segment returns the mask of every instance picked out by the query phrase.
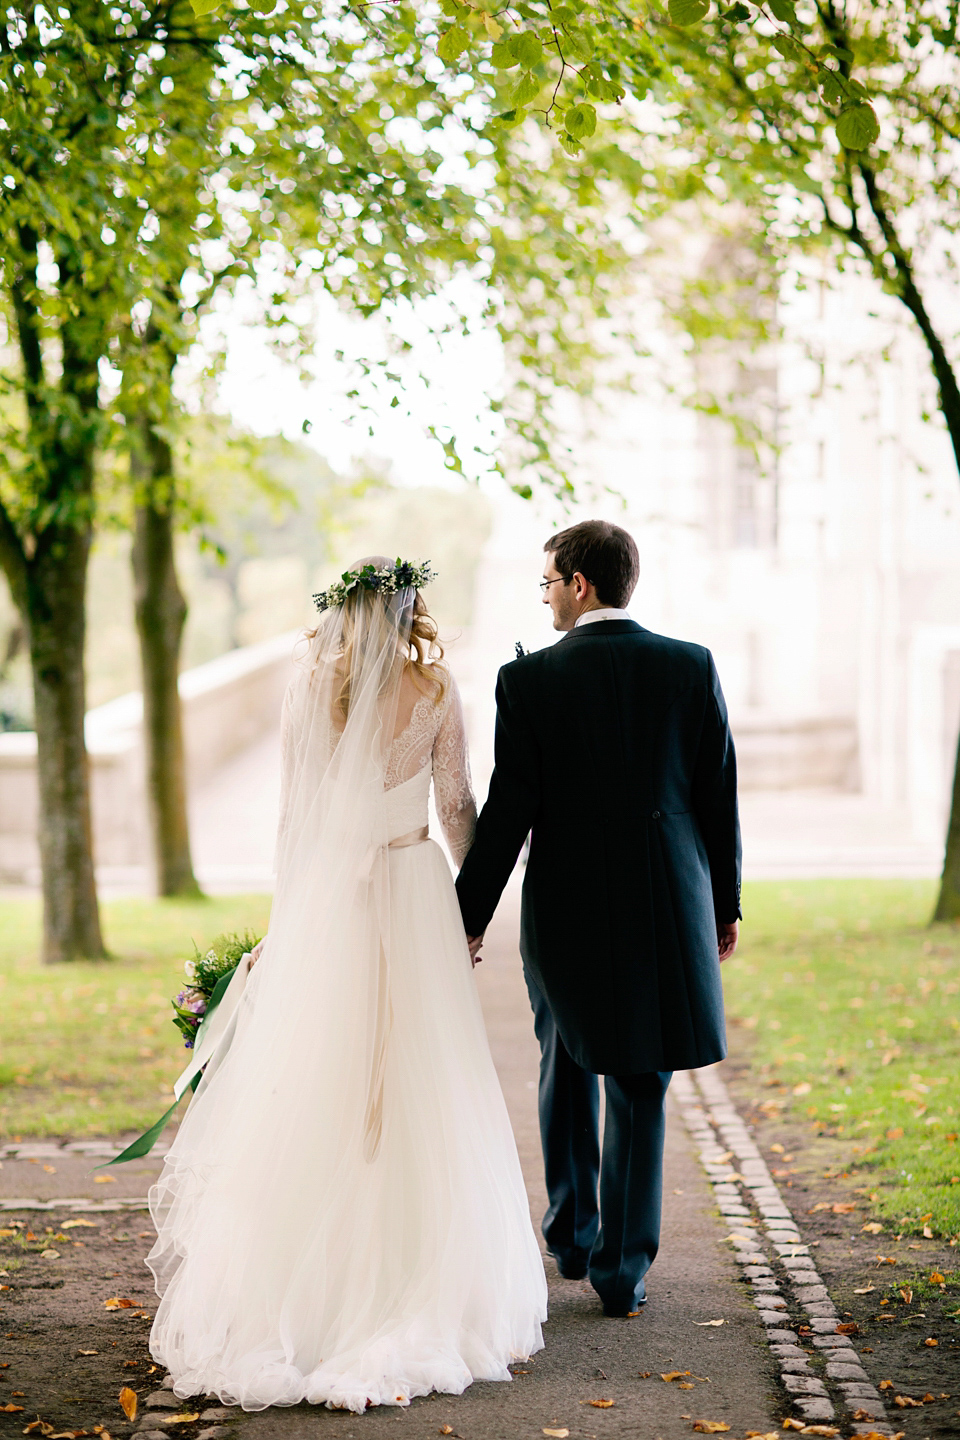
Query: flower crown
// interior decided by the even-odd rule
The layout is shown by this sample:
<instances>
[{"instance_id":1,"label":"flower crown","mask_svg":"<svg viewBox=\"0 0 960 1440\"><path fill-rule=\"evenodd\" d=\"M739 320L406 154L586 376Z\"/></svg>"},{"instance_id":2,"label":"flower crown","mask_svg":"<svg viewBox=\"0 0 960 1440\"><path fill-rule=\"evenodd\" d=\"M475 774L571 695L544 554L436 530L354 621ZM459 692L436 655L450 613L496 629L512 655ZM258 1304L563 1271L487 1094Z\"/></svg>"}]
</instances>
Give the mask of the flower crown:
<instances>
[{"instance_id":1,"label":"flower crown","mask_svg":"<svg viewBox=\"0 0 960 1440\"><path fill-rule=\"evenodd\" d=\"M386 595L392 595L403 589L419 589L437 577L427 561L417 565L398 558L394 564L378 569L370 563L357 570L344 572L340 580L329 587L326 591L316 594L312 597L319 613L343 605L351 592L358 588Z\"/></svg>"}]
</instances>

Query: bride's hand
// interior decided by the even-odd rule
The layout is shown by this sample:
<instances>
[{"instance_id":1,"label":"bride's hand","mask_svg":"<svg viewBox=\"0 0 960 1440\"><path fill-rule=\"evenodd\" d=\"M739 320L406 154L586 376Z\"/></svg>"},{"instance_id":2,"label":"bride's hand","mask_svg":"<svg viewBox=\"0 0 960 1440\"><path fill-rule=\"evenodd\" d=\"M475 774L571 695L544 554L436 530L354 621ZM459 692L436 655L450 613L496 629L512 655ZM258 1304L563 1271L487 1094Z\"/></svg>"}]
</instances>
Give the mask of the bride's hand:
<instances>
[{"instance_id":1,"label":"bride's hand","mask_svg":"<svg viewBox=\"0 0 960 1440\"><path fill-rule=\"evenodd\" d=\"M250 953L250 959L248 969L248 973L258 961L262 952L265 942L265 936L254 948Z\"/></svg>"},{"instance_id":2,"label":"bride's hand","mask_svg":"<svg viewBox=\"0 0 960 1440\"><path fill-rule=\"evenodd\" d=\"M484 939L483 935L475 937L467 936L469 951L472 965L474 968L483 959L479 954Z\"/></svg>"}]
</instances>

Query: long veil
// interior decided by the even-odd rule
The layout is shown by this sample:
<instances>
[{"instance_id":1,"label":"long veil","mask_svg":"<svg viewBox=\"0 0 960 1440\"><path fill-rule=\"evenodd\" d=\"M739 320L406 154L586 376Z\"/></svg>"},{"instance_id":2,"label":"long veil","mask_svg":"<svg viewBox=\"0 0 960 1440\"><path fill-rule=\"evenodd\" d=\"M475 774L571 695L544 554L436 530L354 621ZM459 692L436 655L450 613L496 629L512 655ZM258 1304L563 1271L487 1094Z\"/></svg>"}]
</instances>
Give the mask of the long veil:
<instances>
[{"instance_id":1,"label":"long veil","mask_svg":"<svg viewBox=\"0 0 960 1440\"><path fill-rule=\"evenodd\" d=\"M282 800L277 852L277 883L267 940L226 1035L208 1066L149 1199L159 1237L148 1259L162 1297L154 1332L154 1348L178 1374L177 1393L190 1394L191 1379L261 1409L265 1386L272 1404L297 1403L311 1357L298 1354L292 1332L285 1342L285 1315L296 1316L296 1333L310 1333L303 1318L324 1313L324 1290L362 1293L368 1282L364 1257L323 1249L324 1235L342 1232L344 1208L376 1186L358 1184L361 1170L375 1166L380 1146L384 1065L390 1025L390 875L384 771L394 730L416 599L413 587L387 594L356 588L343 604L325 612L307 644L284 704ZM303 1238L276 1208L301 1187L318 1195L316 1254L303 1256ZM270 1355L249 1348L251 1338L229 1332L229 1317L240 1313L267 1318L283 1343ZM305 1134L301 1098L316 1097L310 1132ZM289 1276L281 1293L270 1278ZM222 1386L211 1382L223 1362Z\"/></svg>"}]
</instances>

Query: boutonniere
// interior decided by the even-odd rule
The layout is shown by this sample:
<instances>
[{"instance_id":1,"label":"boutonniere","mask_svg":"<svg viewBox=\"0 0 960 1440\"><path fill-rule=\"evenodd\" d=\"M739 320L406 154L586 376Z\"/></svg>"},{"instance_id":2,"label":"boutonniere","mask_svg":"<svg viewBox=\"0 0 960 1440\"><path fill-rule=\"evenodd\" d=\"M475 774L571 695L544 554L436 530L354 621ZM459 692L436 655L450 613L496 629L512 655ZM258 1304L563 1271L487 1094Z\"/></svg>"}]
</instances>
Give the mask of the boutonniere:
<instances>
[{"instance_id":1,"label":"boutonniere","mask_svg":"<svg viewBox=\"0 0 960 1440\"><path fill-rule=\"evenodd\" d=\"M517 641L515 645L515 654L517 659L521 659L528 653L524 648L521 642Z\"/></svg>"}]
</instances>

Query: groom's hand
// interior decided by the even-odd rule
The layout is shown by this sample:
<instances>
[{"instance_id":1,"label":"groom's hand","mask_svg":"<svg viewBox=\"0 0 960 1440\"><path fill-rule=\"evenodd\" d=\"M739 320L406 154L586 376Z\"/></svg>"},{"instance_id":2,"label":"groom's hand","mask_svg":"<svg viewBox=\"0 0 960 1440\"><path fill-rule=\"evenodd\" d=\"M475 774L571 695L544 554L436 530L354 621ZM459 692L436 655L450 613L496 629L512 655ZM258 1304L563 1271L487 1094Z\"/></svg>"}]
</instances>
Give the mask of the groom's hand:
<instances>
[{"instance_id":1,"label":"groom's hand","mask_svg":"<svg viewBox=\"0 0 960 1440\"><path fill-rule=\"evenodd\" d=\"M483 935L475 937L467 936L469 950L472 966L476 966L480 962L482 958L479 954L484 939Z\"/></svg>"},{"instance_id":2,"label":"groom's hand","mask_svg":"<svg viewBox=\"0 0 960 1440\"><path fill-rule=\"evenodd\" d=\"M721 963L733 955L737 947L739 935L739 920L728 923L717 922L719 959Z\"/></svg>"}]
</instances>

